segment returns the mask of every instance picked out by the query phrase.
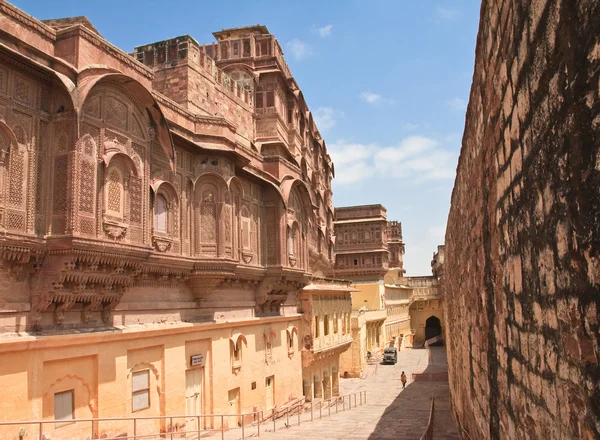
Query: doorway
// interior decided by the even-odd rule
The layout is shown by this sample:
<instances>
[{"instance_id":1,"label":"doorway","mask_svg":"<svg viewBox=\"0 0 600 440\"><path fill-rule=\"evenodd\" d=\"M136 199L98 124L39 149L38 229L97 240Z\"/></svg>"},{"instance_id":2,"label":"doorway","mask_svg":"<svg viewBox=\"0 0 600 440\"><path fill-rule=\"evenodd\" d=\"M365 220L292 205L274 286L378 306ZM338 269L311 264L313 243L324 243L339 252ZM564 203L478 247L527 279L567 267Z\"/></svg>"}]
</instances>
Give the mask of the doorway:
<instances>
[{"instance_id":1,"label":"doorway","mask_svg":"<svg viewBox=\"0 0 600 440\"><path fill-rule=\"evenodd\" d=\"M241 420L239 415L241 412L240 391L239 387L228 391L228 395L230 414L228 425L229 428L233 428L241 426Z\"/></svg>"},{"instance_id":2,"label":"doorway","mask_svg":"<svg viewBox=\"0 0 600 440\"><path fill-rule=\"evenodd\" d=\"M190 432L200 431L204 425L203 418L200 418L200 423L198 423L198 417L194 417L203 414L203 376L204 368L195 368L197 369L187 370L186 374L186 430Z\"/></svg>"},{"instance_id":3,"label":"doorway","mask_svg":"<svg viewBox=\"0 0 600 440\"><path fill-rule=\"evenodd\" d=\"M441 335L441 323L439 319L435 316L431 316L426 320L425 333L425 340L428 340L434 337Z\"/></svg>"},{"instance_id":4,"label":"doorway","mask_svg":"<svg viewBox=\"0 0 600 440\"><path fill-rule=\"evenodd\" d=\"M265 383L266 411L271 410L274 406L274 376L271 376L266 378Z\"/></svg>"}]
</instances>

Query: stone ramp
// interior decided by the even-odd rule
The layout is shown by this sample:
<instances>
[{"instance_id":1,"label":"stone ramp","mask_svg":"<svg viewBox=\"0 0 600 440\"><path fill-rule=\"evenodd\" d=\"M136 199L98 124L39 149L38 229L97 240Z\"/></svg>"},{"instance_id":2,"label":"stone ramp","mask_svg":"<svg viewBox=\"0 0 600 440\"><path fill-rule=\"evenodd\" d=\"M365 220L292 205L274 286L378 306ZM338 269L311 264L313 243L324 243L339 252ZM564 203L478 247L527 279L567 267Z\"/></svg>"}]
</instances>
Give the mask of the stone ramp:
<instances>
[{"instance_id":1,"label":"stone ramp","mask_svg":"<svg viewBox=\"0 0 600 440\"><path fill-rule=\"evenodd\" d=\"M434 440L460 440L460 436L456 427L456 425L451 412L449 384L446 382L445 386L440 387L436 390L434 422L433 437Z\"/></svg>"}]
</instances>

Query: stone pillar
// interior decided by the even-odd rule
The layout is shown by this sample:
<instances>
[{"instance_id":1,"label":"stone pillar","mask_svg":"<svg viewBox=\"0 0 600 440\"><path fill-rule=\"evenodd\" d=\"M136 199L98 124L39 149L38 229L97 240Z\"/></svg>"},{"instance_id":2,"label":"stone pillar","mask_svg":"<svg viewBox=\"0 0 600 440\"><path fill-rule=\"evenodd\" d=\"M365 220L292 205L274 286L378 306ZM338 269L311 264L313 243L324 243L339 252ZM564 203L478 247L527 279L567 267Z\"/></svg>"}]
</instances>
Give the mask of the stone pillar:
<instances>
[{"instance_id":1,"label":"stone pillar","mask_svg":"<svg viewBox=\"0 0 600 440\"><path fill-rule=\"evenodd\" d=\"M323 396L323 389L321 380L320 376L315 374L313 377L314 399L321 399Z\"/></svg>"},{"instance_id":2,"label":"stone pillar","mask_svg":"<svg viewBox=\"0 0 600 440\"><path fill-rule=\"evenodd\" d=\"M336 366L332 367L332 395L335 396L339 396L339 373L338 368L339 367Z\"/></svg>"},{"instance_id":3,"label":"stone pillar","mask_svg":"<svg viewBox=\"0 0 600 440\"><path fill-rule=\"evenodd\" d=\"M305 397L306 401L312 401L313 399L313 390L312 381L308 378L304 378L303 381L303 394Z\"/></svg>"},{"instance_id":4,"label":"stone pillar","mask_svg":"<svg viewBox=\"0 0 600 440\"><path fill-rule=\"evenodd\" d=\"M323 396L324 400L331 399L332 394L331 393L331 377L328 370L324 370L323 373Z\"/></svg>"}]
</instances>

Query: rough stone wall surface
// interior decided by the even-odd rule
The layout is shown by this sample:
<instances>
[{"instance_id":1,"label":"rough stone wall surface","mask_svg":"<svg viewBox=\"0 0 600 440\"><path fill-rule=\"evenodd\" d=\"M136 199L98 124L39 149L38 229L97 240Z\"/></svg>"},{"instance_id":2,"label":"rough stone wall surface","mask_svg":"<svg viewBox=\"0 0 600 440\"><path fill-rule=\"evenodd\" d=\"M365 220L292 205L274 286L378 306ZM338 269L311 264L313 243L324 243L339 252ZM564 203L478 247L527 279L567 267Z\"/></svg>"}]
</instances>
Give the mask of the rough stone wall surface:
<instances>
[{"instance_id":1,"label":"rough stone wall surface","mask_svg":"<svg viewBox=\"0 0 600 440\"><path fill-rule=\"evenodd\" d=\"M470 439L581 438L600 438L600 385L598 308L600 304L600 69L600 2L593 0L559 0L501 1L483 0L474 75L447 230L445 282L449 368L454 412Z\"/></svg>"}]
</instances>

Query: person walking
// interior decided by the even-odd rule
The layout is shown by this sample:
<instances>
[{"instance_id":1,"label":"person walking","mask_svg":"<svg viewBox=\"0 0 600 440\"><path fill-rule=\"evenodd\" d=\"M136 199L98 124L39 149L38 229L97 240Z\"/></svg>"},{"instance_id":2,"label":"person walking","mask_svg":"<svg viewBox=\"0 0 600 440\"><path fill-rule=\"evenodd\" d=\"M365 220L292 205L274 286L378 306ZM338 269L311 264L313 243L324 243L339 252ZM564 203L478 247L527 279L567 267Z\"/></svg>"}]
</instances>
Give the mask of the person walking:
<instances>
[{"instance_id":1,"label":"person walking","mask_svg":"<svg viewBox=\"0 0 600 440\"><path fill-rule=\"evenodd\" d=\"M404 390L407 380L407 379L404 371L402 371L401 376L401 380L403 387Z\"/></svg>"}]
</instances>

